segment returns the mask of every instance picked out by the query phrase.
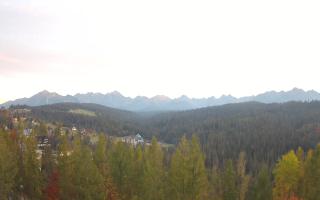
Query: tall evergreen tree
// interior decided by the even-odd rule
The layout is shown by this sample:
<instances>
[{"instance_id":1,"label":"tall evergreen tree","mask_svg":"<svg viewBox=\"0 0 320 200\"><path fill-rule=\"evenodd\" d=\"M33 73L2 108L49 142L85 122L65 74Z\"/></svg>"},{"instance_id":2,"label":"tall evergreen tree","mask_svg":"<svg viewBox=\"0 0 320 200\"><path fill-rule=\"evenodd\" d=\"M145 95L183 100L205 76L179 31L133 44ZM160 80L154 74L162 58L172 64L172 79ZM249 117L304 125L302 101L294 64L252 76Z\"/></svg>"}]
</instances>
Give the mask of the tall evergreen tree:
<instances>
[{"instance_id":1,"label":"tall evergreen tree","mask_svg":"<svg viewBox=\"0 0 320 200\"><path fill-rule=\"evenodd\" d=\"M105 195L107 200L114 200L118 199L118 195L115 187L113 183L108 164L106 147L107 143L106 141L106 137L102 134L99 136L99 140L94 153L94 161L99 170L99 171L104 178Z\"/></svg>"},{"instance_id":2,"label":"tall evergreen tree","mask_svg":"<svg viewBox=\"0 0 320 200\"><path fill-rule=\"evenodd\" d=\"M45 182L48 182L49 178L55 170L56 168L56 164L55 160L53 156L53 152L51 147L50 146L46 146L48 147L45 147L41 158L41 171Z\"/></svg>"},{"instance_id":3,"label":"tall evergreen tree","mask_svg":"<svg viewBox=\"0 0 320 200\"><path fill-rule=\"evenodd\" d=\"M269 174L268 169L266 165L264 165L260 171L254 183L254 185L252 189L252 194L250 199L255 200L271 200L272 198L272 186L271 179Z\"/></svg>"},{"instance_id":4,"label":"tall evergreen tree","mask_svg":"<svg viewBox=\"0 0 320 200\"><path fill-rule=\"evenodd\" d=\"M320 144L319 144L313 153L309 153L306 161L305 170L304 182L303 191L303 198L306 200L315 200L319 199L320 191Z\"/></svg>"},{"instance_id":5,"label":"tall evergreen tree","mask_svg":"<svg viewBox=\"0 0 320 200\"><path fill-rule=\"evenodd\" d=\"M37 150L37 143L34 137L30 136L31 137L24 138L23 157L22 161L23 163L23 171L22 184L24 195L25 195L30 199L38 199L42 196L43 182L43 178L41 172L41 167L39 155L36 150Z\"/></svg>"},{"instance_id":6,"label":"tall evergreen tree","mask_svg":"<svg viewBox=\"0 0 320 200\"><path fill-rule=\"evenodd\" d=\"M171 160L171 165L169 175L171 187L172 187L171 192L172 199L183 200L190 200L207 199L207 180L206 171L204 165L204 158L200 148L198 139L194 136L190 144L184 136L180 142Z\"/></svg>"},{"instance_id":7,"label":"tall evergreen tree","mask_svg":"<svg viewBox=\"0 0 320 200\"><path fill-rule=\"evenodd\" d=\"M132 171L131 183L133 191L133 196L138 199L142 199L143 197L144 190L143 186L144 176L144 157L141 145L138 145L135 150Z\"/></svg>"},{"instance_id":8,"label":"tall evergreen tree","mask_svg":"<svg viewBox=\"0 0 320 200\"><path fill-rule=\"evenodd\" d=\"M132 172L133 166L133 161L134 155L133 148L126 145L125 143L121 142L116 142L116 143L112 145L111 150L109 156L110 161L109 162L112 178L116 186L120 196L120 199L126 200L132 198L132 193L131 179L133 171Z\"/></svg>"},{"instance_id":9,"label":"tall evergreen tree","mask_svg":"<svg viewBox=\"0 0 320 200\"><path fill-rule=\"evenodd\" d=\"M76 193L75 188L73 184L73 174L75 173L74 168L75 163L71 156L72 150L68 140L67 136L62 136L60 139L60 143L58 147L58 155L57 159L58 163L58 173L59 181L58 179L59 185L59 196L61 200L67 200L74 199L75 193Z\"/></svg>"},{"instance_id":10,"label":"tall evergreen tree","mask_svg":"<svg viewBox=\"0 0 320 200\"><path fill-rule=\"evenodd\" d=\"M223 176L223 199L226 200L237 200L238 198L238 192L236 182L236 174L233 165L232 160L228 160L226 165L225 168Z\"/></svg>"},{"instance_id":11,"label":"tall evergreen tree","mask_svg":"<svg viewBox=\"0 0 320 200\"><path fill-rule=\"evenodd\" d=\"M223 200L223 189L222 174L220 170L217 166L215 166L211 169L211 173L209 177L210 179L209 196L210 198L208 199L213 200Z\"/></svg>"},{"instance_id":12,"label":"tall evergreen tree","mask_svg":"<svg viewBox=\"0 0 320 200\"><path fill-rule=\"evenodd\" d=\"M294 151L290 151L290 152L283 156L282 157L281 159L277 164L274 170L275 181L275 185L273 189L273 199L276 200L288 200L293 198L297 198L297 189L299 181L300 175L300 164L298 159Z\"/></svg>"},{"instance_id":13,"label":"tall evergreen tree","mask_svg":"<svg viewBox=\"0 0 320 200\"><path fill-rule=\"evenodd\" d=\"M12 194L14 190L15 183L17 172L18 174L17 158L13 152L11 152L11 151L6 140L3 136L1 132L0 134L0 199L9 199L9 198Z\"/></svg>"},{"instance_id":14,"label":"tall evergreen tree","mask_svg":"<svg viewBox=\"0 0 320 200\"><path fill-rule=\"evenodd\" d=\"M151 146L147 147L146 146L145 155L144 176L144 199L153 200L163 200L164 198L164 180L165 182L164 163L163 164L164 155L161 147L158 143L155 137L153 137L151 142Z\"/></svg>"},{"instance_id":15,"label":"tall evergreen tree","mask_svg":"<svg viewBox=\"0 0 320 200\"><path fill-rule=\"evenodd\" d=\"M190 185L191 199L194 200L200 200L207 199L208 191L208 182L204 159L205 161L205 159L200 147L200 143L198 139L194 134L192 138L190 145L191 149L190 155L191 179L191 187Z\"/></svg>"},{"instance_id":16,"label":"tall evergreen tree","mask_svg":"<svg viewBox=\"0 0 320 200\"><path fill-rule=\"evenodd\" d=\"M98 169L94 163L91 150L85 146L80 146L80 150L76 149L71 156L75 159L75 167L73 177L73 182L76 192L75 199L88 200L103 200L106 198L104 180L103 176L100 173Z\"/></svg>"},{"instance_id":17,"label":"tall evergreen tree","mask_svg":"<svg viewBox=\"0 0 320 200\"><path fill-rule=\"evenodd\" d=\"M250 176L246 174L246 156L244 152L240 152L237 164L237 170L238 186L239 196L239 200L245 200L248 189L250 178Z\"/></svg>"}]
</instances>

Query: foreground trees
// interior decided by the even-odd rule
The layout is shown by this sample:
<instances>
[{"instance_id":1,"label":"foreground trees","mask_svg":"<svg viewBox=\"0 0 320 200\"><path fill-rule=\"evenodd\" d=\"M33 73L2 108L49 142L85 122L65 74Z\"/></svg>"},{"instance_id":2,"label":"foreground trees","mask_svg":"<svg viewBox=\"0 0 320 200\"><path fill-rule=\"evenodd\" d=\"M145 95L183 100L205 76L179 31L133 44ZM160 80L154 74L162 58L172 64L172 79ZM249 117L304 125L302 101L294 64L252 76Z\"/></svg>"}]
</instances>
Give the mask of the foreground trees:
<instances>
[{"instance_id":1,"label":"foreground trees","mask_svg":"<svg viewBox=\"0 0 320 200\"><path fill-rule=\"evenodd\" d=\"M193 137L190 143L185 137L183 137L175 152L172 157L171 163L171 167L169 172L170 188L171 199L184 200L198 200L207 198L207 179L206 170L204 164L204 158L199 145L198 139L195 137Z\"/></svg>"},{"instance_id":2,"label":"foreground trees","mask_svg":"<svg viewBox=\"0 0 320 200\"><path fill-rule=\"evenodd\" d=\"M18 165L17 160L10 148L9 149L7 138L3 137L3 135L0 135L0 199L6 199L12 194L14 186L16 185L16 180L15 178L18 172Z\"/></svg>"},{"instance_id":3,"label":"foreground trees","mask_svg":"<svg viewBox=\"0 0 320 200\"><path fill-rule=\"evenodd\" d=\"M0 199L71 200L79 199L84 200L94 199L99 200L163 200L167 199L180 200L318 200L320 192L320 146L306 153L300 148L296 151L291 151L281 157L273 169L265 165L255 172L249 173L245 153L240 152L237 160L225 160L223 165L205 166L205 156L202 151L198 138L194 136L189 139L183 137L176 148L163 148L154 137L149 145L139 145L135 146L115 141L107 140L106 136L100 135L96 143L89 143L77 136L72 138L65 136L57 138L58 144L56 149L50 146L40 150L37 145L35 134L27 137L16 131L0 132Z\"/></svg>"},{"instance_id":4,"label":"foreground trees","mask_svg":"<svg viewBox=\"0 0 320 200\"><path fill-rule=\"evenodd\" d=\"M274 169L275 179L275 186L273 190L273 198L274 200L278 200L295 199L298 195L298 189L300 165L301 164L298 159L294 151L290 151L289 153L283 156L276 166L275 171Z\"/></svg>"},{"instance_id":5,"label":"foreground trees","mask_svg":"<svg viewBox=\"0 0 320 200\"><path fill-rule=\"evenodd\" d=\"M150 146L145 149L144 170L143 182L144 182L143 190L144 192L143 199L156 200L163 200L165 196L164 194L165 184L165 177L164 158L164 154L161 147L158 143L156 139L157 138L153 138Z\"/></svg>"}]
</instances>

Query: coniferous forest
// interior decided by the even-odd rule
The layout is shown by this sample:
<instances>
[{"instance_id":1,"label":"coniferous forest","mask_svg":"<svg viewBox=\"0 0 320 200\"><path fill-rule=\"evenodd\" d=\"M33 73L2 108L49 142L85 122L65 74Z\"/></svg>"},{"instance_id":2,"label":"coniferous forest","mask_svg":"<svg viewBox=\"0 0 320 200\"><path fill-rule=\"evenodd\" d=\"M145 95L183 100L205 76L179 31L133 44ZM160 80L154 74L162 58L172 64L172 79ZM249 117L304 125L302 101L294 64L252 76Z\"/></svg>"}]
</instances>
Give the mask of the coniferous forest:
<instances>
[{"instance_id":1,"label":"coniferous forest","mask_svg":"<svg viewBox=\"0 0 320 200\"><path fill-rule=\"evenodd\" d=\"M261 158L261 164L248 167L248 154L244 151L239 151L236 158L225 159L221 162L208 162L208 155L203 149L204 145L196 134L190 136L182 136L177 144L173 146L165 146L154 137L149 144L129 144L103 134L98 134L94 143L86 136L79 134L62 134L58 127L52 132L47 145L39 147L39 138L49 134L47 125L42 122L34 127L34 131L26 136L23 122L18 121L16 125L3 126L10 123L9 112L5 110L1 112L0 153L0 199L27 199L68 200L72 199L143 200L160 200L164 199L181 200L300 200L318 200L320 192L320 145L310 149L300 148L292 149L280 156L274 165Z\"/></svg>"},{"instance_id":2,"label":"coniferous forest","mask_svg":"<svg viewBox=\"0 0 320 200\"><path fill-rule=\"evenodd\" d=\"M320 147L306 151L302 149L293 150L282 156L273 169L269 168L265 165L259 169L257 174L248 173L246 169L246 155L240 151L238 160L228 160L222 168L215 166L209 167L205 166L205 156L201 150L198 138L194 135L190 141L183 137L171 155L158 144L157 140L153 138L150 146L136 146L128 145L122 142L109 142L102 134L95 146L84 144L80 138L74 138L71 143L67 137L60 137L56 153L51 147L45 148L41 157L38 157L35 136L25 137L16 132L1 132L0 149L1 153L0 158L0 193L1 199L46 199L50 200L63 199L121 199L125 200L140 199L159 200L163 199L192 200L214 199L229 200L270 200L298 199L315 200L319 198L320 188Z\"/></svg>"}]
</instances>

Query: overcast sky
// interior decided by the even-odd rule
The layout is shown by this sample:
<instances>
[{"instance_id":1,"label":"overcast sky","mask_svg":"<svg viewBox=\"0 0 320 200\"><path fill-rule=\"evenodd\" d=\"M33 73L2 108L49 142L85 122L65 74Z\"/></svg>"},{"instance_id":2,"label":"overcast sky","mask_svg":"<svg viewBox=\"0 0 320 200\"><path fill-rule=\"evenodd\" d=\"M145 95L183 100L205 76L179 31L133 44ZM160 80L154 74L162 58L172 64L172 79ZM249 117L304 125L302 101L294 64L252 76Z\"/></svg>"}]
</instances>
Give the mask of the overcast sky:
<instances>
[{"instance_id":1,"label":"overcast sky","mask_svg":"<svg viewBox=\"0 0 320 200\"><path fill-rule=\"evenodd\" d=\"M255 94L270 90L287 90L297 87L308 90L313 89L320 91L320 1L272 0L263 1L257 0L192 0L99 0L0 0L0 99L7 100L32 95L44 89L57 92L63 95L88 92L100 92L105 93L117 90L127 97L140 95L153 96L160 93L174 98L184 94L193 97L219 96L223 94L231 94L238 97Z\"/></svg>"}]
</instances>

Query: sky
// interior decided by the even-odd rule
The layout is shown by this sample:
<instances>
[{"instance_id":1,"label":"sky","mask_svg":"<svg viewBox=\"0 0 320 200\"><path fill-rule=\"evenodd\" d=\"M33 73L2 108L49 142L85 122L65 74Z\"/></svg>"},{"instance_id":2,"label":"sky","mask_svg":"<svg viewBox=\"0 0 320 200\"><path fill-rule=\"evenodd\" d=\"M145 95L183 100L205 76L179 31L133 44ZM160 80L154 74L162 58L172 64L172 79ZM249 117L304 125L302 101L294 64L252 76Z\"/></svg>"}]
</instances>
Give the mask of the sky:
<instances>
[{"instance_id":1,"label":"sky","mask_svg":"<svg viewBox=\"0 0 320 200\"><path fill-rule=\"evenodd\" d=\"M186 95L190 97L199 97L220 96L226 93L237 97L251 95L272 90L289 90L295 87L307 90L314 89L320 92L320 1L274 0L263 1L257 0L160 0L115 0L0 0L0 101L30 96L44 89L64 95L91 92L107 93L116 90L127 96L134 97L138 95L151 96L162 94L171 97Z\"/></svg>"}]
</instances>

